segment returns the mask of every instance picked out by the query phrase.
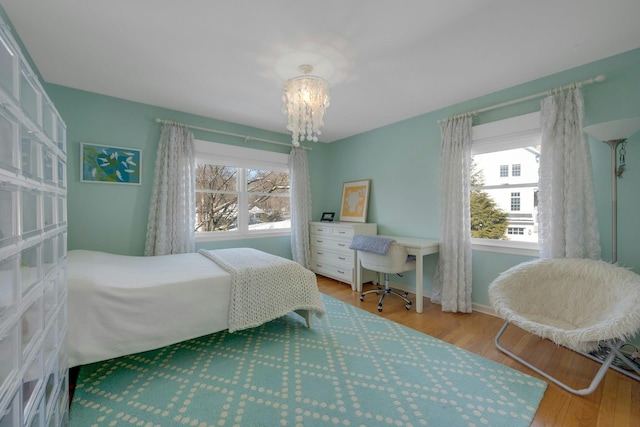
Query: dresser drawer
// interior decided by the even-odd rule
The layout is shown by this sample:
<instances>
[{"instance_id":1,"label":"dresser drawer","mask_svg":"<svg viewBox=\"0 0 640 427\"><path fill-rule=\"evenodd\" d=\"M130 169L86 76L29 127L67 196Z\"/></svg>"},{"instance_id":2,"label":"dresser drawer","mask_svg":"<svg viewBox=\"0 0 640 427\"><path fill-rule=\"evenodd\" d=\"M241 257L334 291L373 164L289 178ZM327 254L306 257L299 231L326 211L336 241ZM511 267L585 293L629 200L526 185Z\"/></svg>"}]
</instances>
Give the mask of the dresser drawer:
<instances>
[{"instance_id":1,"label":"dresser drawer","mask_svg":"<svg viewBox=\"0 0 640 427\"><path fill-rule=\"evenodd\" d=\"M352 268L354 264L354 258L353 251L340 252L336 252L330 251L319 247L315 247L311 249L311 257L317 261L347 268Z\"/></svg>"},{"instance_id":2,"label":"dresser drawer","mask_svg":"<svg viewBox=\"0 0 640 427\"><path fill-rule=\"evenodd\" d=\"M318 225L312 224L310 227L310 233L313 235L330 236L332 233L332 228L328 226Z\"/></svg>"},{"instance_id":3,"label":"dresser drawer","mask_svg":"<svg viewBox=\"0 0 640 427\"><path fill-rule=\"evenodd\" d=\"M312 225L310 229L312 235L327 236L337 238L343 238L349 241L352 239L355 233L353 227L338 227L332 226Z\"/></svg>"},{"instance_id":4,"label":"dresser drawer","mask_svg":"<svg viewBox=\"0 0 640 427\"><path fill-rule=\"evenodd\" d=\"M336 266L312 259L311 268L316 273L342 281L349 284L352 284L354 280L353 273L353 268L347 267L342 267Z\"/></svg>"},{"instance_id":5,"label":"dresser drawer","mask_svg":"<svg viewBox=\"0 0 640 427\"><path fill-rule=\"evenodd\" d=\"M312 248L318 248L326 250L331 250L341 252L345 252L349 251L354 252L349 249L350 241L340 240L325 237L321 236L311 236L311 240L310 243Z\"/></svg>"}]
</instances>

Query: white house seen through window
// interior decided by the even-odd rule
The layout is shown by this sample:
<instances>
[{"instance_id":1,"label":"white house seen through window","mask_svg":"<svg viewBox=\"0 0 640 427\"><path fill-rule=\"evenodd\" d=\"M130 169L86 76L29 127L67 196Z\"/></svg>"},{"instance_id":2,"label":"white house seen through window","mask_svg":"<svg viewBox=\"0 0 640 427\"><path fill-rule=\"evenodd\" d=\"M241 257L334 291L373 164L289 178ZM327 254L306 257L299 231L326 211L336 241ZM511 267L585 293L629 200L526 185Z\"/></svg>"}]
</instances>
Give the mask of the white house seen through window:
<instances>
[{"instance_id":1,"label":"white house seen through window","mask_svg":"<svg viewBox=\"0 0 640 427\"><path fill-rule=\"evenodd\" d=\"M539 174L540 133L539 113L534 113L472 127L473 129L471 187L471 234L474 239L487 239L507 242L529 242L537 246L538 236L537 209L537 197Z\"/></svg>"}]
</instances>

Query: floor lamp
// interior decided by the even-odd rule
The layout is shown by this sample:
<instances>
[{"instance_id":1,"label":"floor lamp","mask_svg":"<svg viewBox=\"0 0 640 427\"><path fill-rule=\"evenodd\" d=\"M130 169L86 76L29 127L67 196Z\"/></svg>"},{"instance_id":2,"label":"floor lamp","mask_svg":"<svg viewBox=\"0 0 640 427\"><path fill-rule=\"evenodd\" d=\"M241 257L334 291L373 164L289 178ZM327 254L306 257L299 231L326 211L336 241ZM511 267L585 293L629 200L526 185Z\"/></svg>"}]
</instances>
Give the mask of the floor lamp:
<instances>
[{"instance_id":1,"label":"floor lamp","mask_svg":"<svg viewBox=\"0 0 640 427\"><path fill-rule=\"evenodd\" d=\"M625 166L623 161L617 163L617 149L619 145L625 143L627 139L640 130L640 118L631 118L606 122L585 127L583 130L588 134L605 143L611 147L611 179L612 201L612 264L617 263L617 178L621 177Z\"/></svg>"},{"instance_id":2,"label":"floor lamp","mask_svg":"<svg viewBox=\"0 0 640 427\"><path fill-rule=\"evenodd\" d=\"M583 128L584 132L605 143L611 148L611 169L612 217L612 255L611 264L617 264L617 179L621 177L625 169L624 158L624 144L620 151L621 157L620 162L617 161L618 150L618 146L625 143L627 139L640 130L640 118L626 119L611 121L593 125ZM618 361L616 357L611 367L615 370L623 374L640 381L640 377L632 372L622 368L624 362ZM608 349L602 347L598 350L591 353L581 353L594 360L601 362L608 356Z\"/></svg>"}]
</instances>

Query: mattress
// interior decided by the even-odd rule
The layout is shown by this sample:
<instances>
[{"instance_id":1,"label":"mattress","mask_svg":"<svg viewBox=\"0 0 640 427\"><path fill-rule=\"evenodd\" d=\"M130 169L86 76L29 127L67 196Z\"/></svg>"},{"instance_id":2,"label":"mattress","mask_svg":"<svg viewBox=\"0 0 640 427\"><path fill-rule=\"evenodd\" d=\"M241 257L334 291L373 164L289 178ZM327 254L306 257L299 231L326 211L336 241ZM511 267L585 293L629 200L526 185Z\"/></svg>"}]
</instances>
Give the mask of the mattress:
<instances>
[{"instance_id":1,"label":"mattress","mask_svg":"<svg viewBox=\"0 0 640 427\"><path fill-rule=\"evenodd\" d=\"M74 250L68 252L68 312L69 366L86 364L161 347L215 332L227 329L231 283L231 275L205 256L195 253L148 257L124 256L92 251Z\"/></svg>"}]
</instances>

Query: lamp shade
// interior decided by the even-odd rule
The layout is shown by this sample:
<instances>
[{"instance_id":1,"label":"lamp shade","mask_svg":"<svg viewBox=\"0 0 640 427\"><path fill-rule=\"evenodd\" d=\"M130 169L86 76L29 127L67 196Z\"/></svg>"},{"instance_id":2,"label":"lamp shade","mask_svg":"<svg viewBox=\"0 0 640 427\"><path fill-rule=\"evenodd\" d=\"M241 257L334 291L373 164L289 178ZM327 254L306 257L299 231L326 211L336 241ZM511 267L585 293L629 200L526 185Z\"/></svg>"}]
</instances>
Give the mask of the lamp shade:
<instances>
[{"instance_id":1,"label":"lamp shade","mask_svg":"<svg viewBox=\"0 0 640 427\"><path fill-rule=\"evenodd\" d=\"M640 117L636 118L631 118L606 122L584 127L583 130L590 135L601 141L623 140L629 138L639 130L640 130Z\"/></svg>"}]
</instances>

